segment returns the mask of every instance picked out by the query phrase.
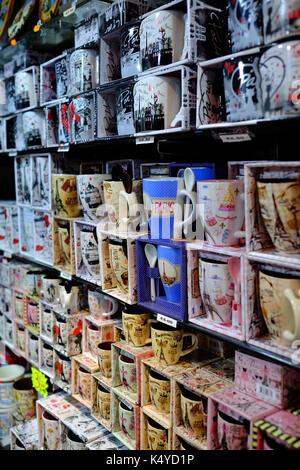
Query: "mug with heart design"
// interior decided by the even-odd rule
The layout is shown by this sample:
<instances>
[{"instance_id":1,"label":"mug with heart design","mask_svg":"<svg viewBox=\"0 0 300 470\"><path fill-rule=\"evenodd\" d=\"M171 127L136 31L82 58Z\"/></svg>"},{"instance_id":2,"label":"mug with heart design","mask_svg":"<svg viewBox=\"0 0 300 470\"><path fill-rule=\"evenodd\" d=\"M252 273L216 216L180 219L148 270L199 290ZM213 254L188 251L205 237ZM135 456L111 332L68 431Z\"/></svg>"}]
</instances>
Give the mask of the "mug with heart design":
<instances>
[{"instance_id":1,"label":"mug with heart design","mask_svg":"<svg viewBox=\"0 0 300 470\"><path fill-rule=\"evenodd\" d=\"M90 402L91 400L91 375L88 371L81 367L79 367L78 372L78 390L81 397L86 401Z\"/></svg>"},{"instance_id":2,"label":"mug with heart design","mask_svg":"<svg viewBox=\"0 0 300 470\"><path fill-rule=\"evenodd\" d=\"M23 109L32 106L36 105L35 101L35 97L33 77L33 72L26 72L20 71L15 74L15 92L16 106L17 110Z\"/></svg>"},{"instance_id":3,"label":"mug with heart design","mask_svg":"<svg viewBox=\"0 0 300 470\"><path fill-rule=\"evenodd\" d=\"M65 450L71 450L75 451L86 450L85 443L75 434L70 430L69 429L67 436L67 449Z\"/></svg>"},{"instance_id":4,"label":"mug with heart design","mask_svg":"<svg viewBox=\"0 0 300 470\"><path fill-rule=\"evenodd\" d=\"M126 342L136 347L141 347L147 344L151 343L150 332L150 314L146 313L142 313L134 312L132 308L130 311L124 309L122 312L122 320L123 330L125 337Z\"/></svg>"},{"instance_id":5,"label":"mug with heart design","mask_svg":"<svg viewBox=\"0 0 300 470\"><path fill-rule=\"evenodd\" d=\"M97 347L97 355L99 367L101 372L105 377L110 378L111 376L111 350L112 342L102 342L104 343L99 343Z\"/></svg>"},{"instance_id":6,"label":"mug with heart design","mask_svg":"<svg viewBox=\"0 0 300 470\"><path fill-rule=\"evenodd\" d=\"M128 439L136 440L135 427L135 416L134 409L129 407L124 403L120 401L119 404L119 421L120 427L122 431Z\"/></svg>"},{"instance_id":7,"label":"mug with heart design","mask_svg":"<svg viewBox=\"0 0 300 470\"><path fill-rule=\"evenodd\" d=\"M158 411L165 413L169 413L170 411L171 387L170 382L168 378L160 374L154 370L150 368L149 377L149 388L150 398L152 403Z\"/></svg>"},{"instance_id":8,"label":"mug with heart design","mask_svg":"<svg viewBox=\"0 0 300 470\"><path fill-rule=\"evenodd\" d=\"M257 190L260 212L264 224L276 251L283 253L300 253L300 185L299 181L268 181L257 181Z\"/></svg>"},{"instance_id":9,"label":"mug with heart design","mask_svg":"<svg viewBox=\"0 0 300 470\"><path fill-rule=\"evenodd\" d=\"M232 322L232 303L234 299L234 284L229 271L228 263L204 258L199 258L199 283L204 309L209 319L215 323L227 324Z\"/></svg>"},{"instance_id":10,"label":"mug with heart design","mask_svg":"<svg viewBox=\"0 0 300 470\"><path fill-rule=\"evenodd\" d=\"M98 82L97 78L98 72L97 55L97 51L90 49L77 49L71 54L70 59L70 63L69 67L70 73L69 94L74 95L82 92L87 91L96 87Z\"/></svg>"},{"instance_id":11,"label":"mug with heart design","mask_svg":"<svg viewBox=\"0 0 300 470\"><path fill-rule=\"evenodd\" d=\"M81 207L78 198L76 178L76 175L68 175L52 174L52 188L53 202L57 216L70 217L72 218L81 216Z\"/></svg>"},{"instance_id":12,"label":"mug with heart design","mask_svg":"<svg viewBox=\"0 0 300 470\"><path fill-rule=\"evenodd\" d=\"M221 450L248 450L248 433L247 426L225 414L219 410L218 413L217 430L218 428L218 439Z\"/></svg>"},{"instance_id":13,"label":"mug with heart design","mask_svg":"<svg viewBox=\"0 0 300 470\"><path fill-rule=\"evenodd\" d=\"M57 418L52 415L47 411L44 411L42 416L43 426L43 446L45 450L59 450L60 443L60 439L59 422Z\"/></svg>"},{"instance_id":14,"label":"mug with heart design","mask_svg":"<svg viewBox=\"0 0 300 470\"><path fill-rule=\"evenodd\" d=\"M128 269L127 246L127 239L115 239L109 238L109 253L110 265L116 280L117 285L123 293L127 294L129 290L128 279Z\"/></svg>"},{"instance_id":15,"label":"mug with heart design","mask_svg":"<svg viewBox=\"0 0 300 470\"><path fill-rule=\"evenodd\" d=\"M105 420L110 420L110 408L111 402L110 391L108 390L99 383L98 382L97 389L97 404L98 412L101 418Z\"/></svg>"},{"instance_id":16,"label":"mug with heart design","mask_svg":"<svg viewBox=\"0 0 300 470\"><path fill-rule=\"evenodd\" d=\"M200 397L186 389L182 387L181 392L181 406L182 420L184 425L186 429L193 432L197 436L204 436L204 427L203 406L201 397Z\"/></svg>"},{"instance_id":17,"label":"mug with heart design","mask_svg":"<svg viewBox=\"0 0 300 470\"><path fill-rule=\"evenodd\" d=\"M245 215L244 206L244 182L241 180L213 180L209 181L200 181L197 183L198 195L198 204L202 205L203 209L200 214L201 219L204 227L206 238L209 244L220 246L234 246L239 244L239 239L244 237L245 233L240 231L243 229Z\"/></svg>"},{"instance_id":18,"label":"mug with heart design","mask_svg":"<svg viewBox=\"0 0 300 470\"><path fill-rule=\"evenodd\" d=\"M174 77L156 76L150 76L141 79L136 82L133 89L134 103L134 114L135 128L136 132L153 131L157 130L168 129L175 126L177 122L176 116L179 114L181 105L181 91L180 80Z\"/></svg>"},{"instance_id":19,"label":"mug with heart design","mask_svg":"<svg viewBox=\"0 0 300 470\"><path fill-rule=\"evenodd\" d=\"M181 60L184 44L185 25L184 14L182 11L174 10L163 10L152 14L142 20L140 27L140 60L143 71L153 67L165 65Z\"/></svg>"},{"instance_id":20,"label":"mug with heart design","mask_svg":"<svg viewBox=\"0 0 300 470\"><path fill-rule=\"evenodd\" d=\"M118 300L97 291L88 290L88 302L90 314L96 318L103 320L108 319L116 313L118 312L119 307Z\"/></svg>"},{"instance_id":21,"label":"mug with heart design","mask_svg":"<svg viewBox=\"0 0 300 470\"><path fill-rule=\"evenodd\" d=\"M300 280L294 276L276 272L266 269L261 268L259 272L259 296L262 313L271 338L275 343L290 346L295 341L300 339Z\"/></svg>"},{"instance_id":22,"label":"mug with heart design","mask_svg":"<svg viewBox=\"0 0 300 470\"><path fill-rule=\"evenodd\" d=\"M87 272L87 274L95 278L99 278L100 276L99 254L98 247L98 239L96 229L92 230L82 229L80 231L80 244L82 260Z\"/></svg>"},{"instance_id":23,"label":"mug with heart design","mask_svg":"<svg viewBox=\"0 0 300 470\"><path fill-rule=\"evenodd\" d=\"M168 430L166 429L149 417L147 419L147 427L148 443L150 450L152 450L161 451L168 450Z\"/></svg>"},{"instance_id":24,"label":"mug with heart design","mask_svg":"<svg viewBox=\"0 0 300 470\"><path fill-rule=\"evenodd\" d=\"M174 328L162 323L151 325L151 332L152 344L155 357L159 363L169 365L179 363L180 358L194 351L198 345L198 339L196 335L192 333L185 333L183 329ZM183 349L183 337L192 337L194 340L194 344L190 347L184 350Z\"/></svg>"},{"instance_id":25,"label":"mug with heart design","mask_svg":"<svg viewBox=\"0 0 300 470\"><path fill-rule=\"evenodd\" d=\"M137 379L136 366L137 368L136 361L131 357L120 354L119 359L119 370L121 382L126 390L133 393L137 393Z\"/></svg>"},{"instance_id":26,"label":"mug with heart design","mask_svg":"<svg viewBox=\"0 0 300 470\"><path fill-rule=\"evenodd\" d=\"M87 220L98 221L97 212L97 208L104 202L103 187L103 182L111 179L111 175L107 174L86 174L82 175L77 175L77 187L79 198L83 211L83 215Z\"/></svg>"}]
</instances>

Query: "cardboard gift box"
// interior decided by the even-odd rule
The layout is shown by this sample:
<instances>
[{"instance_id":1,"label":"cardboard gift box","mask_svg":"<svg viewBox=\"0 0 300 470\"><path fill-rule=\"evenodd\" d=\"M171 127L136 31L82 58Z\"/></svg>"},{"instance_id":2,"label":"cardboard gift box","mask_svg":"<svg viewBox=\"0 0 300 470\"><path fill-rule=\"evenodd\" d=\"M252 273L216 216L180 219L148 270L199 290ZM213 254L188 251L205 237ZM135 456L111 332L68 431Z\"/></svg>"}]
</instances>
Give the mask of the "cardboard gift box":
<instances>
[{"instance_id":1,"label":"cardboard gift box","mask_svg":"<svg viewBox=\"0 0 300 470\"><path fill-rule=\"evenodd\" d=\"M55 377L55 356L53 346L47 342L39 338L39 370L48 377L53 380ZM47 354L47 358L44 352L45 351L44 346L46 347L49 352Z\"/></svg>"},{"instance_id":2,"label":"cardboard gift box","mask_svg":"<svg viewBox=\"0 0 300 470\"><path fill-rule=\"evenodd\" d=\"M34 256L36 260L52 266L53 258L52 254L53 248L52 243L53 239L52 224L53 219L52 212L34 211L33 218L34 216Z\"/></svg>"},{"instance_id":3,"label":"cardboard gift box","mask_svg":"<svg viewBox=\"0 0 300 470\"><path fill-rule=\"evenodd\" d=\"M33 419L13 427L10 430L10 450L17 450L16 446L17 444L17 439L24 446L24 450L38 450L38 430L37 419Z\"/></svg>"},{"instance_id":4,"label":"cardboard gift box","mask_svg":"<svg viewBox=\"0 0 300 470\"><path fill-rule=\"evenodd\" d=\"M57 156L54 154L46 153L37 154L31 155L31 180L30 178L31 186L31 203L32 207L41 210L51 211L52 207L52 202L51 173L54 172L57 166L56 159L57 161Z\"/></svg>"},{"instance_id":5,"label":"cardboard gift box","mask_svg":"<svg viewBox=\"0 0 300 470\"><path fill-rule=\"evenodd\" d=\"M72 396L91 410L92 406L92 383L93 385L92 375L97 372L99 368L98 364L90 355L86 354L80 354L82 355L72 357ZM80 376L80 372L84 374L84 375L82 380Z\"/></svg>"},{"instance_id":6,"label":"cardboard gift box","mask_svg":"<svg viewBox=\"0 0 300 470\"><path fill-rule=\"evenodd\" d=\"M62 52L62 54L45 62L40 64L40 97L41 105L49 104L53 105L60 99L64 97L60 95L60 90L57 88L56 71L60 73L60 80L63 81L68 82L68 69L67 54Z\"/></svg>"},{"instance_id":7,"label":"cardboard gift box","mask_svg":"<svg viewBox=\"0 0 300 470\"><path fill-rule=\"evenodd\" d=\"M97 270L92 265L93 271L93 276L88 271L82 256L81 237L81 230L87 231L87 230L91 232L91 236L97 243L97 239L95 235L97 224L96 222L80 220L75 220L73 224L74 224L74 238L75 256L76 276L82 279L93 283L101 286L100 260L95 264L99 266ZM88 253L86 256L88 263ZM98 257L99 255L99 247L98 249Z\"/></svg>"},{"instance_id":8,"label":"cardboard gift box","mask_svg":"<svg viewBox=\"0 0 300 470\"><path fill-rule=\"evenodd\" d=\"M78 143L87 142L95 140L96 134L98 114L97 113L97 104L95 92L85 92L87 93L82 93L70 99L68 110L69 115L70 137L70 143Z\"/></svg>"},{"instance_id":9,"label":"cardboard gift box","mask_svg":"<svg viewBox=\"0 0 300 470\"><path fill-rule=\"evenodd\" d=\"M34 211L26 207L22 207L18 206L19 235L20 251L24 256L34 257L34 232L32 229L34 225Z\"/></svg>"},{"instance_id":10,"label":"cardboard gift box","mask_svg":"<svg viewBox=\"0 0 300 470\"><path fill-rule=\"evenodd\" d=\"M33 178L32 163L32 159L29 154L25 156L14 158L14 172L15 176L16 198L18 205L24 205L31 206L32 202L32 182Z\"/></svg>"},{"instance_id":11,"label":"cardboard gift box","mask_svg":"<svg viewBox=\"0 0 300 470\"><path fill-rule=\"evenodd\" d=\"M111 427L113 436L117 437L121 443L125 445L130 450L140 450L140 407L136 404L121 396L117 392L114 388L111 393ZM121 404L125 405L125 411L122 410L122 416L120 416L120 406Z\"/></svg>"},{"instance_id":12,"label":"cardboard gift box","mask_svg":"<svg viewBox=\"0 0 300 470\"><path fill-rule=\"evenodd\" d=\"M32 296L26 295L24 299L24 324L28 330L32 332L32 333L39 334L40 332L40 305L39 298Z\"/></svg>"},{"instance_id":13,"label":"cardboard gift box","mask_svg":"<svg viewBox=\"0 0 300 470\"><path fill-rule=\"evenodd\" d=\"M155 450L160 451L173 449L173 443L172 437L173 428L169 426L169 422L168 424L164 421L163 417L155 417L154 419L148 408L143 407L140 411L140 450ZM149 430L149 423L153 428L154 430L150 435ZM159 427L159 431L155 431L155 425Z\"/></svg>"},{"instance_id":14,"label":"cardboard gift box","mask_svg":"<svg viewBox=\"0 0 300 470\"><path fill-rule=\"evenodd\" d=\"M23 70L19 71L19 73L25 73L32 76L31 77L32 86L31 90L32 94L31 97L29 93L23 84L23 90L22 94L16 96L15 99L16 108L16 112L21 111L27 111L35 108L39 106L40 102L40 66L31 66ZM17 73L14 75L15 85L16 88L16 81L20 80L21 83L24 82L24 78Z\"/></svg>"},{"instance_id":15,"label":"cardboard gift box","mask_svg":"<svg viewBox=\"0 0 300 470\"><path fill-rule=\"evenodd\" d=\"M254 423L253 432L253 449L258 450L299 450L300 446L300 410L297 408L292 408L285 410L281 410L266 418L258 421Z\"/></svg>"},{"instance_id":16,"label":"cardboard gift box","mask_svg":"<svg viewBox=\"0 0 300 470\"><path fill-rule=\"evenodd\" d=\"M118 335L115 327L120 324L120 320L116 319L112 319L102 320L96 318L92 315L86 315L83 320L83 325L82 352L89 355L97 362L98 359L96 347L98 343L117 341ZM90 339L88 329L90 328L96 332L95 339Z\"/></svg>"},{"instance_id":17,"label":"cardboard gift box","mask_svg":"<svg viewBox=\"0 0 300 470\"><path fill-rule=\"evenodd\" d=\"M53 267L62 272L66 274L74 275L76 274L75 257L74 234L73 219L61 217L53 216L53 230L52 234L53 240ZM62 251L61 245L59 242L59 230L58 230L60 222L65 223L68 228L69 238L68 242L70 247L70 262L67 261Z\"/></svg>"},{"instance_id":18,"label":"cardboard gift box","mask_svg":"<svg viewBox=\"0 0 300 470\"><path fill-rule=\"evenodd\" d=\"M54 308L53 310L54 314L54 332L55 330L54 346L55 350L67 356L73 356L81 354L82 350L82 334L84 318L88 313L88 311L84 310L75 313L71 315L68 315ZM61 319L66 325L66 329L65 333L60 340L59 337L61 333L59 329L59 323ZM66 339L66 342L63 340Z\"/></svg>"},{"instance_id":19,"label":"cardboard gift box","mask_svg":"<svg viewBox=\"0 0 300 470\"><path fill-rule=\"evenodd\" d=\"M99 38L99 30L98 15L93 15L75 24L74 29L74 38L75 48L86 47L94 47L98 44Z\"/></svg>"},{"instance_id":20,"label":"cardboard gift box","mask_svg":"<svg viewBox=\"0 0 300 470\"><path fill-rule=\"evenodd\" d=\"M97 373L92 375L92 402L91 415L103 426L110 432L112 428L111 421L111 416L113 412L111 408L111 383L112 383L111 379L104 377L101 373ZM101 398L98 399L98 384L102 388L106 390L110 395L110 403L109 407L103 403L104 407L103 411L99 409L99 401Z\"/></svg>"},{"instance_id":21,"label":"cardboard gift box","mask_svg":"<svg viewBox=\"0 0 300 470\"><path fill-rule=\"evenodd\" d=\"M21 325L15 322L14 329L14 339L13 343L14 345L14 349L17 353L18 355L23 357L26 358L28 357L27 342L26 335L27 337L26 329Z\"/></svg>"},{"instance_id":22,"label":"cardboard gift box","mask_svg":"<svg viewBox=\"0 0 300 470\"><path fill-rule=\"evenodd\" d=\"M18 214L18 210L15 201L0 201L0 246L2 250L10 254L19 252L19 233Z\"/></svg>"}]
</instances>

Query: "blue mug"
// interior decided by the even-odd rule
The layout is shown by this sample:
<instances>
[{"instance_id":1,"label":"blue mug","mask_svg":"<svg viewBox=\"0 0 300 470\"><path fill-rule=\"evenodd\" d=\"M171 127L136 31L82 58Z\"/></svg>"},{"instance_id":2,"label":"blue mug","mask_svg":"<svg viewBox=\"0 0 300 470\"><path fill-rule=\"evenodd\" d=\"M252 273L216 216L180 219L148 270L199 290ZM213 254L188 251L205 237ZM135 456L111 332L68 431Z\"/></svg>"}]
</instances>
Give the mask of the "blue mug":
<instances>
[{"instance_id":1,"label":"blue mug","mask_svg":"<svg viewBox=\"0 0 300 470\"><path fill-rule=\"evenodd\" d=\"M148 220L152 239L169 239L173 238L174 230L174 218L175 204L178 202L180 193L184 188L184 182L183 178L171 177L163 177L151 178L143 179L143 193L144 205Z\"/></svg>"},{"instance_id":2,"label":"blue mug","mask_svg":"<svg viewBox=\"0 0 300 470\"><path fill-rule=\"evenodd\" d=\"M195 176L195 181L211 180L215 179L215 171L213 168L207 167L190 167L193 172ZM184 175L185 168L181 168L177 173L177 177L183 177Z\"/></svg>"},{"instance_id":3,"label":"blue mug","mask_svg":"<svg viewBox=\"0 0 300 470\"><path fill-rule=\"evenodd\" d=\"M179 249L167 246L158 246L157 249L158 261L158 265L160 276L166 295L168 301L174 303L180 303L181 299L181 258Z\"/></svg>"}]
</instances>

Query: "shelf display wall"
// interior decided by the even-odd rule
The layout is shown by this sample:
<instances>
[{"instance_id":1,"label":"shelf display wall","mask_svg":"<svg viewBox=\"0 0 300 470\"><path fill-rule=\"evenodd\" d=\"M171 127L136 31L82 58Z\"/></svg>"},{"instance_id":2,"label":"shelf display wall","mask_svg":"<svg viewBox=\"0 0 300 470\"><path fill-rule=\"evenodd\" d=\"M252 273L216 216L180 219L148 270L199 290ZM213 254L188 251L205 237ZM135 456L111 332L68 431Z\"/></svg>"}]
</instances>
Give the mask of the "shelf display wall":
<instances>
[{"instance_id":1,"label":"shelf display wall","mask_svg":"<svg viewBox=\"0 0 300 470\"><path fill-rule=\"evenodd\" d=\"M14 375L5 385L13 391L18 413L9 405L3 408L0 384L0 421L11 423L0 436L0 445L16 450L189 450L289 450L300 445L299 393L300 385L300 200L299 157L295 146L300 114L297 80L300 75L299 51L300 36L289 10L295 8L296 1L283 1L275 22L272 1L255 1L127 0L107 1L79 0L51 2L48 11L43 2L23 14L21 24L16 24L17 9L0 13L3 23L0 33L0 89L4 97L0 105L0 209L0 344L23 360L32 381L28 389ZM28 402L20 404L21 396L34 393L34 414ZM9 166L15 177L8 181L5 171ZM268 426L277 428L273 435Z\"/></svg>"}]
</instances>

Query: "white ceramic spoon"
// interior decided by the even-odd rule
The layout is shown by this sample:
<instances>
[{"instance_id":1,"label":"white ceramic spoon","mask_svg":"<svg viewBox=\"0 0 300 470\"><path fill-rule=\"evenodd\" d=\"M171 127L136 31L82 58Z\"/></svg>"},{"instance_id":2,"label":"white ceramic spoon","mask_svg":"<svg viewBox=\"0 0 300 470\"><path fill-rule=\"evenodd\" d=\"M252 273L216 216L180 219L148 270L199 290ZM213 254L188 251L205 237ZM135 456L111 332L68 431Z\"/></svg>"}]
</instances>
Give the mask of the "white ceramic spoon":
<instances>
[{"instance_id":1,"label":"white ceramic spoon","mask_svg":"<svg viewBox=\"0 0 300 470\"><path fill-rule=\"evenodd\" d=\"M145 254L150 267L151 268L155 268L157 261L157 250L155 246L151 244L147 243L145 246ZM151 278L151 301L155 303L156 297L155 282L155 278Z\"/></svg>"},{"instance_id":2,"label":"white ceramic spoon","mask_svg":"<svg viewBox=\"0 0 300 470\"><path fill-rule=\"evenodd\" d=\"M195 186L195 175L191 168L186 168L184 172L184 177L185 187L186 191L190 194L192 194L194 186ZM184 218L185 222L188 219L192 212L192 208L191 207L186 205L189 203L189 199L187 196L185 200L184 213ZM184 225L183 230L185 237L188 233L188 229L187 225Z\"/></svg>"}]
</instances>

